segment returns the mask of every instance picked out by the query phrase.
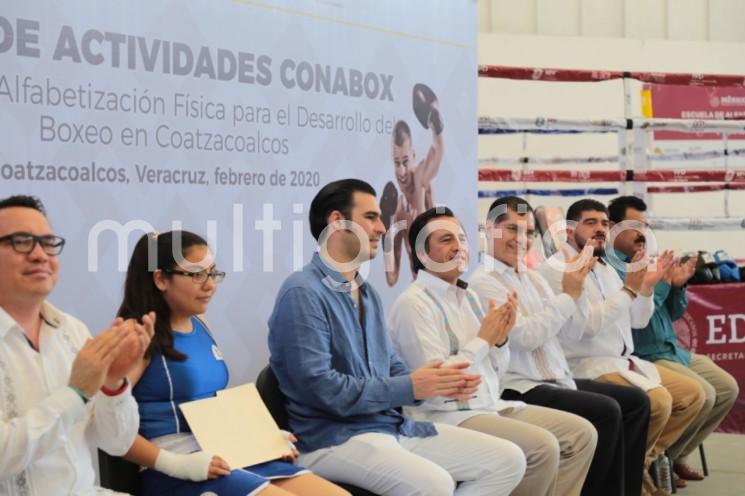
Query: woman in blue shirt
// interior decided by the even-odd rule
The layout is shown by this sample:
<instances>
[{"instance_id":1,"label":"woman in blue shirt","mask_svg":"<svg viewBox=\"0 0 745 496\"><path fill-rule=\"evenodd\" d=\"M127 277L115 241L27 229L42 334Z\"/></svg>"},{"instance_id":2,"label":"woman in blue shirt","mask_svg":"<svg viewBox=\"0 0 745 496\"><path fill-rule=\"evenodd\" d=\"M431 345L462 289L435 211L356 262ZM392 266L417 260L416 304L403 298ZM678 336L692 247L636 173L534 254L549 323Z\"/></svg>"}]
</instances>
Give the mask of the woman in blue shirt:
<instances>
[{"instance_id":1,"label":"woman in blue shirt","mask_svg":"<svg viewBox=\"0 0 745 496\"><path fill-rule=\"evenodd\" d=\"M225 388L228 382L228 369L202 315L226 273L217 270L210 250L205 239L186 231L172 231L161 235L147 234L138 241L128 267L123 300L118 315L128 320L153 310L156 314L155 335L142 363L129 378L139 407L140 419L139 433L125 458L146 468L141 474L141 495L177 494L184 495L253 495L270 496L316 494L339 496L346 495L345 491L292 463L298 454L291 442L285 458L249 467L233 469L219 456L206 453L199 448L179 407L181 403L215 396L217 391ZM295 441L294 436L288 433L288 441Z\"/></svg>"}]
</instances>

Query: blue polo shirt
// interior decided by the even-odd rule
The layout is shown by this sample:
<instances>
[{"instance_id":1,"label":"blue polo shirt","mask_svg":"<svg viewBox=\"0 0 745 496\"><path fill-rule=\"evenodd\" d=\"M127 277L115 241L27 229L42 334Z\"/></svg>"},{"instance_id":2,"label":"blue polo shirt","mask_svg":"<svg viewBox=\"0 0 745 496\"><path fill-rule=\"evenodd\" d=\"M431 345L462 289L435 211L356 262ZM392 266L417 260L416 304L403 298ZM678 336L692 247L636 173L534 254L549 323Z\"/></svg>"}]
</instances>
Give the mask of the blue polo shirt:
<instances>
[{"instance_id":1,"label":"blue polo shirt","mask_svg":"<svg viewBox=\"0 0 745 496\"><path fill-rule=\"evenodd\" d=\"M396 408L416 404L408 368L397 355L390 340L379 295L370 284L360 281L360 300L364 311L361 323L359 309L350 294L349 284L343 276L326 265L317 252L302 271L293 273L281 286L269 322L268 342L271 355L270 364L286 397L290 427L299 440L298 449L306 452L341 444L353 436L368 432L375 432L416 437L436 435L436 430L431 423L414 421L403 416Z\"/></svg>"}]
</instances>

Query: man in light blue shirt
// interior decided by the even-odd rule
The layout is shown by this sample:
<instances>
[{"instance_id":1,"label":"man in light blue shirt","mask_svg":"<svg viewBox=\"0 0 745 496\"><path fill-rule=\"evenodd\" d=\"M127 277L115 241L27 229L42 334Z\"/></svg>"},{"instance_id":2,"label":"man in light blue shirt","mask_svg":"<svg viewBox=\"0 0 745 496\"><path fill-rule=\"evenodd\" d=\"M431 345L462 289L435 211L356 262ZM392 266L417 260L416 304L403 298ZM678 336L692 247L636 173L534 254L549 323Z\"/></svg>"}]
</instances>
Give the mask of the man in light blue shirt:
<instances>
[{"instance_id":1,"label":"man in light blue shirt","mask_svg":"<svg viewBox=\"0 0 745 496\"><path fill-rule=\"evenodd\" d=\"M319 241L320 251L304 269L291 275L281 287L269 323L270 364L287 399L290 426L299 439L300 456L298 462L322 476L385 495L508 495L521 479L525 469L525 457L515 443L447 425L411 421L399 412L400 407L438 396L461 400L470 398L480 382L480 376L467 373L462 365L446 367L431 363L411 372L396 354L388 336L383 309L377 291L359 275L360 265L374 257L384 229L373 187L362 181L348 178L325 185L310 204L311 233Z\"/></svg>"}]
</instances>

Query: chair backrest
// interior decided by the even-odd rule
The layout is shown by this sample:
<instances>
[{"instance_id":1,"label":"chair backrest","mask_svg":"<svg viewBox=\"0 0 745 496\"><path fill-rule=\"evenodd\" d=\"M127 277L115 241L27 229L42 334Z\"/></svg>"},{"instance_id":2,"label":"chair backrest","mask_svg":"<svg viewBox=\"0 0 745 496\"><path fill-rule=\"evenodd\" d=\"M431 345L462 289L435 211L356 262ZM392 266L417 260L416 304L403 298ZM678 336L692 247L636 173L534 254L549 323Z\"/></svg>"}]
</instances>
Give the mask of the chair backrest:
<instances>
[{"instance_id":1,"label":"chair backrest","mask_svg":"<svg viewBox=\"0 0 745 496\"><path fill-rule=\"evenodd\" d=\"M256 387L263 401L280 429L289 430L289 423L285 403L285 397L280 389L278 381L274 373L268 364L259 374L256 380Z\"/></svg>"},{"instance_id":2,"label":"chair backrest","mask_svg":"<svg viewBox=\"0 0 745 496\"><path fill-rule=\"evenodd\" d=\"M139 466L120 457L116 457L99 450L99 467L100 485L104 488L123 493L132 494L137 494L139 491Z\"/></svg>"},{"instance_id":3,"label":"chair backrest","mask_svg":"<svg viewBox=\"0 0 745 496\"><path fill-rule=\"evenodd\" d=\"M268 364L259 374L256 380L256 387L261 397L267 408L278 425L280 429L289 430L289 426L288 417L285 404L286 399L280 389L278 381L271 367ZM350 492L351 496L378 496L373 493L349 484L336 483L341 487Z\"/></svg>"}]
</instances>

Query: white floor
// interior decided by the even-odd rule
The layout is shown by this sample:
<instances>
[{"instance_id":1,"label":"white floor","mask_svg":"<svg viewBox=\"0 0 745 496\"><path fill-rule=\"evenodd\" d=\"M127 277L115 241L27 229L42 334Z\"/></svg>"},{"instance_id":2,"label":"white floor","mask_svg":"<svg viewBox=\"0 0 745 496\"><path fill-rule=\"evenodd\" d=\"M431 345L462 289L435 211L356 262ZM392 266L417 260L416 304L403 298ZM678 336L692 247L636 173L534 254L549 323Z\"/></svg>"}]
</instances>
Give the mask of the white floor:
<instances>
[{"instance_id":1,"label":"white floor","mask_svg":"<svg viewBox=\"0 0 745 496\"><path fill-rule=\"evenodd\" d=\"M710 475L703 481L696 482L688 481L688 486L684 489L679 489L677 494L681 496L743 496L745 492L745 435L714 433L705 441L705 451ZM688 458L691 466L699 470L701 469L701 462L697 452Z\"/></svg>"}]
</instances>

